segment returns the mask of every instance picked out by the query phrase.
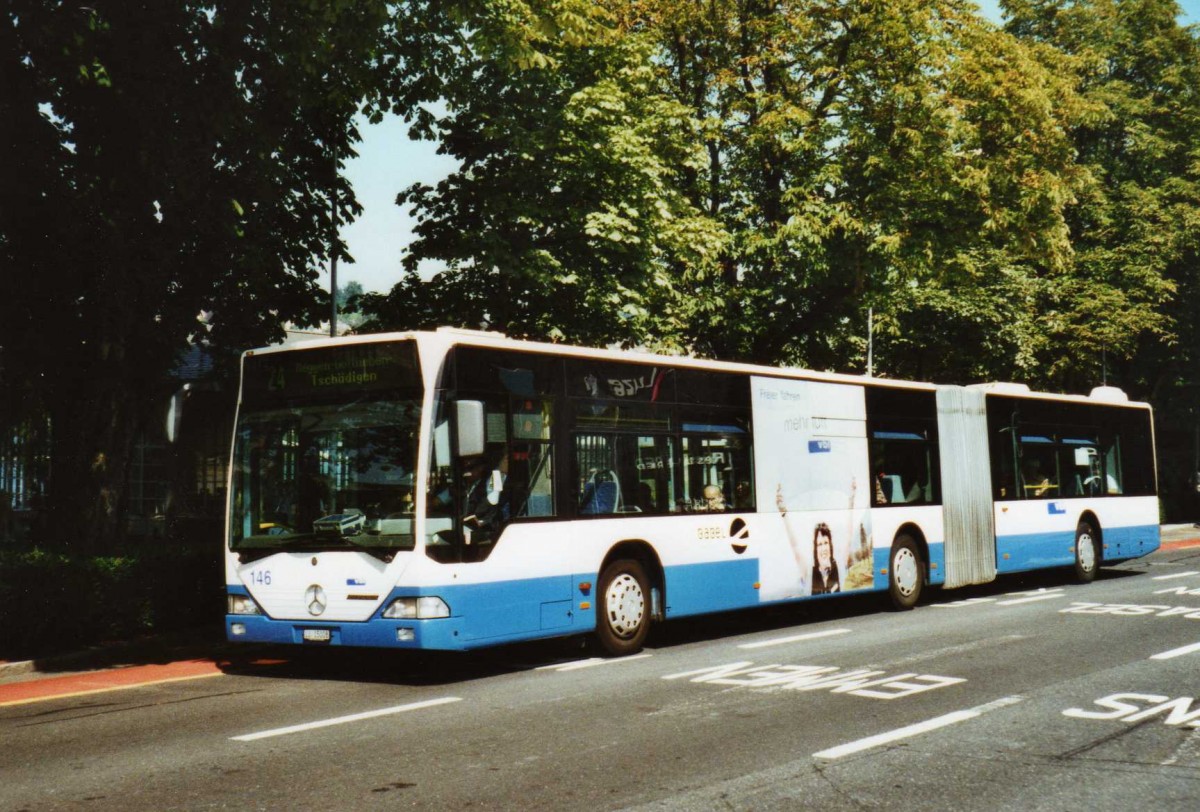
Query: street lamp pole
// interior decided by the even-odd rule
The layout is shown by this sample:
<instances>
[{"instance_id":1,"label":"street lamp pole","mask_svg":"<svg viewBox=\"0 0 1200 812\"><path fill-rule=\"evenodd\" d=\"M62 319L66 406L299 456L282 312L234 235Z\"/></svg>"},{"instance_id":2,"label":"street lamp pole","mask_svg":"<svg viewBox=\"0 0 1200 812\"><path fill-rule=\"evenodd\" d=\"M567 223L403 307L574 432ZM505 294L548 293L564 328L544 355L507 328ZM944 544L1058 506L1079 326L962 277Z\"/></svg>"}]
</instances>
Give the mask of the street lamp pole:
<instances>
[{"instance_id":1,"label":"street lamp pole","mask_svg":"<svg viewBox=\"0 0 1200 812\"><path fill-rule=\"evenodd\" d=\"M866 372L868 378L873 376L873 307L868 307L868 326L867 349L867 368Z\"/></svg>"},{"instance_id":2,"label":"street lamp pole","mask_svg":"<svg viewBox=\"0 0 1200 812\"><path fill-rule=\"evenodd\" d=\"M333 144L333 177L330 189L331 207L330 269L331 276L330 285L330 301L331 305L330 326L330 337L335 338L337 334L337 321L338 317L337 292L338 228L337 191L338 169L336 153L336 144Z\"/></svg>"}]
</instances>

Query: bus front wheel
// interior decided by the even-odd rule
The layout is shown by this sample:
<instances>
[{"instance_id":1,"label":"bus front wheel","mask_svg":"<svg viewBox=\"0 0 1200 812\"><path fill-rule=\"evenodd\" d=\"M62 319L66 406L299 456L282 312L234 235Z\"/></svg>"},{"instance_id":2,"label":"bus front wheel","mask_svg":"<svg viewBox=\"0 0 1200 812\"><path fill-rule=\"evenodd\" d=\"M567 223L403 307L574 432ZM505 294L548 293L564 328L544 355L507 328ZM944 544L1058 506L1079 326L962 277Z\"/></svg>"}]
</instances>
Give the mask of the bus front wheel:
<instances>
[{"instance_id":1,"label":"bus front wheel","mask_svg":"<svg viewBox=\"0 0 1200 812\"><path fill-rule=\"evenodd\" d=\"M1096 535L1088 521L1081 521L1077 526L1074 549L1075 559L1074 568L1077 580L1082 583L1089 583L1096 578L1100 558L1098 542Z\"/></svg>"},{"instance_id":2,"label":"bus front wheel","mask_svg":"<svg viewBox=\"0 0 1200 812\"><path fill-rule=\"evenodd\" d=\"M604 569L599 580L597 623L597 638L602 649L610 655L619 656L631 654L641 650L648 633L650 622L650 586L643 567L637 560L623 559L612 562Z\"/></svg>"},{"instance_id":3,"label":"bus front wheel","mask_svg":"<svg viewBox=\"0 0 1200 812\"><path fill-rule=\"evenodd\" d=\"M893 604L897 609L904 610L912 609L920 598L924 581L924 566L919 546L913 538L906 534L901 534L894 540L889 561L889 593Z\"/></svg>"}]
</instances>

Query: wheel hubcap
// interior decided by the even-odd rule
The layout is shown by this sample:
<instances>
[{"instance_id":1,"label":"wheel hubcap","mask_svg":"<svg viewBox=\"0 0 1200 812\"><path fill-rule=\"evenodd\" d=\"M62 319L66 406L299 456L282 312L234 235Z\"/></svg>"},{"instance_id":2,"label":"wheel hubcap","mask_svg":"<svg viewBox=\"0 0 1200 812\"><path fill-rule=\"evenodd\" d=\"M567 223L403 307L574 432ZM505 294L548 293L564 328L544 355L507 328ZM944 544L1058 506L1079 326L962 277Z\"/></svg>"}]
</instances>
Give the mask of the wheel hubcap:
<instances>
[{"instance_id":1,"label":"wheel hubcap","mask_svg":"<svg viewBox=\"0 0 1200 812\"><path fill-rule=\"evenodd\" d=\"M903 548L896 552L893 562L893 568L895 583L900 593L904 596L912 595L917 586L918 578L918 569L916 557L908 548Z\"/></svg>"},{"instance_id":2,"label":"wheel hubcap","mask_svg":"<svg viewBox=\"0 0 1200 812\"><path fill-rule=\"evenodd\" d=\"M627 573L621 573L610 583L606 595L606 608L609 626L613 633L622 638L629 638L636 634L643 620L645 609L644 593L636 578Z\"/></svg>"},{"instance_id":3,"label":"wheel hubcap","mask_svg":"<svg viewBox=\"0 0 1200 812\"><path fill-rule=\"evenodd\" d=\"M1077 554L1080 565L1083 571L1090 572L1095 568L1095 548L1090 534L1084 533L1079 536L1077 543Z\"/></svg>"}]
</instances>

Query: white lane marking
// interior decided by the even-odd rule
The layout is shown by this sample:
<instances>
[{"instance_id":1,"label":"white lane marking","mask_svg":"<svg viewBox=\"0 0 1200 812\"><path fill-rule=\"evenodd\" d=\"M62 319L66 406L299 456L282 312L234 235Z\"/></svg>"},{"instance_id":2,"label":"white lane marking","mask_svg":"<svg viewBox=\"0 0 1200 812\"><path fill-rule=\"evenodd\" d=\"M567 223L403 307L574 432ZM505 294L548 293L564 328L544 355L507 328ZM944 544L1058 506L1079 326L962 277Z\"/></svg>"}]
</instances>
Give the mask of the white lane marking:
<instances>
[{"instance_id":1,"label":"white lane marking","mask_svg":"<svg viewBox=\"0 0 1200 812\"><path fill-rule=\"evenodd\" d=\"M839 758L900 740L908 738L975 718L985 713L1023 701L1024 697L1014 695L966 710L957 711L929 720L814 753L813 757L830 759Z\"/></svg>"},{"instance_id":2,"label":"white lane marking","mask_svg":"<svg viewBox=\"0 0 1200 812\"><path fill-rule=\"evenodd\" d=\"M946 603L933 604L933 607L941 609L948 608L961 608L996 601L996 598L984 597L972 598Z\"/></svg>"},{"instance_id":3,"label":"white lane marking","mask_svg":"<svg viewBox=\"0 0 1200 812\"><path fill-rule=\"evenodd\" d=\"M1056 598L1065 597L1065 593L1060 589L1050 590L1040 589L1035 593L1012 593L1015 594L1025 594L1030 596L1011 600L1000 601L997 606L1009 606L1045 600Z\"/></svg>"},{"instance_id":4,"label":"white lane marking","mask_svg":"<svg viewBox=\"0 0 1200 812\"><path fill-rule=\"evenodd\" d=\"M1194 571L1189 571L1185 572L1153 577L1152 580L1166 580L1194 576L1200 574L1200 572Z\"/></svg>"},{"instance_id":5,"label":"white lane marking","mask_svg":"<svg viewBox=\"0 0 1200 812\"><path fill-rule=\"evenodd\" d=\"M791 636L752 643L742 644L737 647L740 649L755 649L801 641L845 634L850 632L850 629L834 629Z\"/></svg>"},{"instance_id":6,"label":"white lane marking","mask_svg":"<svg viewBox=\"0 0 1200 812\"><path fill-rule=\"evenodd\" d=\"M233 737L233 741L249 742L276 736L284 735L354 722L462 701L457 696L437 699L339 717Z\"/></svg>"},{"instance_id":7,"label":"white lane marking","mask_svg":"<svg viewBox=\"0 0 1200 812\"><path fill-rule=\"evenodd\" d=\"M613 658L592 658L585 660L542 666L534 669L540 671L549 671L564 672L599 666L624 663L646 658L653 655L647 653L630 656Z\"/></svg>"},{"instance_id":8,"label":"white lane marking","mask_svg":"<svg viewBox=\"0 0 1200 812\"><path fill-rule=\"evenodd\" d=\"M1154 660L1164 660L1192 653L1200 650L1200 643L1196 643L1157 654L1151 656L1149 659Z\"/></svg>"}]
</instances>

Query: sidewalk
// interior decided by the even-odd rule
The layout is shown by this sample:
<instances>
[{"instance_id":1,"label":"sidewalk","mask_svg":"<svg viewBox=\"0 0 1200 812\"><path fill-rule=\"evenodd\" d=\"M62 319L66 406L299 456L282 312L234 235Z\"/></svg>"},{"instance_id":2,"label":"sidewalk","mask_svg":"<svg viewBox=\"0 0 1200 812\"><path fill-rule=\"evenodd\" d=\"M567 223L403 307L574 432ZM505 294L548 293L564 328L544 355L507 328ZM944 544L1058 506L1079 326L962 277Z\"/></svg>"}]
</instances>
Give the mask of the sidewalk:
<instances>
[{"instance_id":1,"label":"sidewalk","mask_svg":"<svg viewBox=\"0 0 1200 812\"><path fill-rule=\"evenodd\" d=\"M1194 524L1169 524L1161 526L1160 530L1162 547L1163 550L1169 550L1200 545L1200 525Z\"/></svg>"}]
</instances>

